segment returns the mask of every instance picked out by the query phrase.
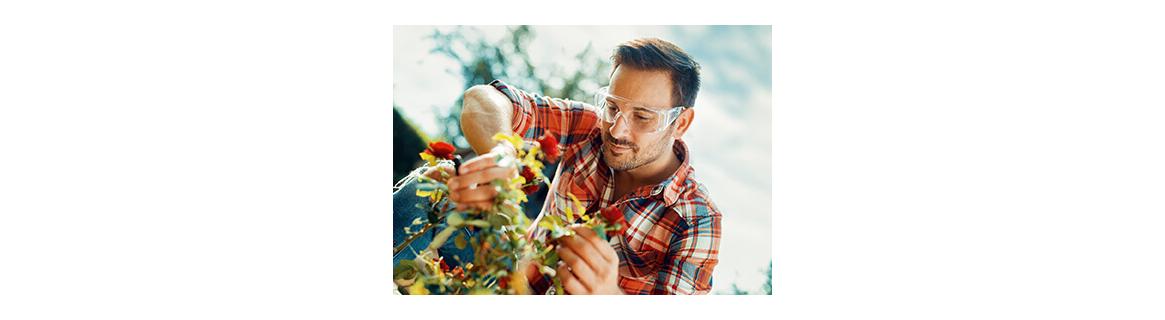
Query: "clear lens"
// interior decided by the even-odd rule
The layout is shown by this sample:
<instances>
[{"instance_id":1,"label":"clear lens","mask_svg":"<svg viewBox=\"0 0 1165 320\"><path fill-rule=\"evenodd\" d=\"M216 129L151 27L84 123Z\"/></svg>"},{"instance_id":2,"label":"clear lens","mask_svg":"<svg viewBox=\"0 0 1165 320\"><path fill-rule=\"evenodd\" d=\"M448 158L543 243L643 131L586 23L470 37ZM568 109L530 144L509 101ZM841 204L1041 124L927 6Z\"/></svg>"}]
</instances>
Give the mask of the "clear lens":
<instances>
[{"instance_id":1,"label":"clear lens","mask_svg":"<svg viewBox=\"0 0 1165 320\"><path fill-rule=\"evenodd\" d=\"M664 111L654 111L636 102L608 94L608 87L603 87L595 94L594 103L600 110L601 119L605 122L614 124L621 116L632 131L641 133L658 132L669 124L676 118L683 107L677 107Z\"/></svg>"}]
</instances>

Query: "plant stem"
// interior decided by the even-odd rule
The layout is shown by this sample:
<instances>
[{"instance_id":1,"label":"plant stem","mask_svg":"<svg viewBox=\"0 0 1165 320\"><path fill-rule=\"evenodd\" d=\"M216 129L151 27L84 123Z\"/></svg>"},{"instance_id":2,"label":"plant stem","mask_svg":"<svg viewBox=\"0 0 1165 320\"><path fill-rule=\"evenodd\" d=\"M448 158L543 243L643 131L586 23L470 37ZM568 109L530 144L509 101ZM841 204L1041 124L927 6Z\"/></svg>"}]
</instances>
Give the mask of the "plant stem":
<instances>
[{"instance_id":1,"label":"plant stem","mask_svg":"<svg viewBox=\"0 0 1165 320\"><path fill-rule=\"evenodd\" d=\"M393 254L394 256L397 254L418 238L434 227L436 223L426 223L420 232L414 234L405 239L402 243L394 248Z\"/></svg>"},{"instance_id":2,"label":"plant stem","mask_svg":"<svg viewBox=\"0 0 1165 320\"><path fill-rule=\"evenodd\" d=\"M400 245L394 247L393 253L394 257L397 254L418 238L423 235L437 224L444 220L443 216L435 222L430 222L424 225L420 232L414 234L405 239ZM449 203L445 202L442 206L441 211L443 212L449 209Z\"/></svg>"}]
</instances>

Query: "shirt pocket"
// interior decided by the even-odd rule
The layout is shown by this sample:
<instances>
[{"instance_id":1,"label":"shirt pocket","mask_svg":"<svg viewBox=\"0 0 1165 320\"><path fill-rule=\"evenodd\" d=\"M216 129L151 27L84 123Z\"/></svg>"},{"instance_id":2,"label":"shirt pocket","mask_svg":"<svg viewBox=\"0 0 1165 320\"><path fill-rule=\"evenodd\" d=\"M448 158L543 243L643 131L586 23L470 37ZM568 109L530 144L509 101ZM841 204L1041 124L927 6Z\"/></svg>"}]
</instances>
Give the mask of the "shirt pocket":
<instances>
[{"instance_id":1,"label":"shirt pocket","mask_svg":"<svg viewBox=\"0 0 1165 320\"><path fill-rule=\"evenodd\" d=\"M664 252L651 248L626 248L621 250L621 275L629 278L646 280L655 278L665 255Z\"/></svg>"}]
</instances>

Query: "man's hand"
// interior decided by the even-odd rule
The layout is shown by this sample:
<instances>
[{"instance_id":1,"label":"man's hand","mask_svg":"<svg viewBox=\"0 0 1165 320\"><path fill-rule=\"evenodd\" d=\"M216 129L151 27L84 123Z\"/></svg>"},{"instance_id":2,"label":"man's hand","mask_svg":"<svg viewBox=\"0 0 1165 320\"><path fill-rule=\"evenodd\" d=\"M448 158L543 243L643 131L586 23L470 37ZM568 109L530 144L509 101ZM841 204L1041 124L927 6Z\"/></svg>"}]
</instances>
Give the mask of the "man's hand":
<instances>
[{"instance_id":1,"label":"man's hand","mask_svg":"<svg viewBox=\"0 0 1165 320\"><path fill-rule=\"evenodd\" d=\"M431 179L435 180L439 182L446 183L450 177L451 179L455 174L453 165L443 162L433 167L428 168L422 175Z\"/></svg>"},{"instance_id":2,"label":"man's hand","mask_svg":"<svg viewBox=\"0 0 1165 320\"><path fill-rule=\"evenodd\" d=\"M618 284L618 258L613 248L599 237L592 229L581 226L574 226L575 235L558 239L560 245L557 251L561 259L556 275L561 281L567 294L624 294Z\"/></svg>"},{"instance_id":3,"label":"man's hand","mask_svg":"<svg viewBox=\"0 0 1165 320\"><path fill-rule=\"evenodd\" d=\"M491 183L495 179L512 179L518 175L514 148L507 141L499 144L487 153L466 161L460 168L460 174L449 179L447 183L449 190L449 199L457 204L456 210L466 210L470 208L475 208L485 210L493 206L494 200L498 193Z\"/></svg>"}]
</instances>

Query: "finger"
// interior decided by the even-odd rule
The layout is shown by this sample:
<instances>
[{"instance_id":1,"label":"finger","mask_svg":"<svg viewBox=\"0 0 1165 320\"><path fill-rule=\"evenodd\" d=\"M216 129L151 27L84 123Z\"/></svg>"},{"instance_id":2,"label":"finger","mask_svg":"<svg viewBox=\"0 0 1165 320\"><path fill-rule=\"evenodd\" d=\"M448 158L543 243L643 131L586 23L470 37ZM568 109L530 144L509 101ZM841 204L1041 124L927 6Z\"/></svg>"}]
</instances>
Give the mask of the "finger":
<instances>
[{"instance_id":1,"label":"finger","mask_svg":"<svg viewBox=\"0 0 1165 320\"><path fill-rule=\"evenodd\" d=\"M451 191L456 191L474 189L484 187L492 187L489 182L495 179L509 179L517 176L517 171L513 168L494 167L470 173L464 173L461 175L450 179L449 187Z\"/></svg>"},{"instance_id":2,"label":"finger","mask_svg":"<svg viewBox=\"0 0 1165 320\"><path fill-rule=\"evenodd\" d=\"M579 225L571 228L580 236L594 249L598 252L603 259L610 263L618 263L618 258L614 250L608 242L604 242L593 229Z\"/></svg>"},{"instance_id":3,"label":"finger","mask_svg":"<svg viewBox=\"0 0 1165 320\"><path fill-rule=\"evenodd\" d=\"M452 192L449 196L450 201L454 204L454 210L462 211L473 208L483 209L487 209L494 205L494 199L489 198L481 200L467 201L464 199L464 195L457 194Z\"/></svg>"},{"instance_id":4,"label":"finger","mask_svg":"<svg viewBox=\"0 0 1165 320\"><path fill-rule=\"evenodd\" d=\"M489 210L493 205L493 201L492 199L490 200L480 201L467 203L466 205L471 208L481 210Z\"/></svg>"},{"instance_id":5,"label":"finger","mask_svg":"<svg viewBox=\"0 0 1165 320\"><path fill-rule=\"evenodd\" d=\"M526 268L525 274L527 278L531 282L539 276L541 275L540 268L541 270L541 265L536 261L531 260L529 263L529 267Z\"/></svg>"},{"instance_id":6,"label":"finger","mask_svg":"<svg viewBox=\"0 0 1165 320\"><path fill-rule=\"evenodd\" d=\"M585 294L589 292L586 289L576 277L570 272L565 264L563 264L557 268L557 274L567 294Z\"/></svg>"},{"instance_id":7,"label":"finger","mask_svg":"<svg viewBox=\"0 0 1165 320\"><path fill-rule=\"evenodd\" d=\"M450 200L457 204L461 204L485 201L492 201L496 196L498 191L494 188L486 188L467 189L455 190L450 190L448 196Z\"/></svg>"},{"instance_id":8,"label":"finger","mask_svg":"<svg viewBox=\"0 0 1165 320\"><path fill-rule=\"evenodd\" d=\"M480 206L475 204L458 204L455 208L456 211L468 211L472 209L480 209Z\"/></svg>"},{"instance_id":9,"label":"finger","mask_svg":"<svg viewBox=\"0 0 1165 320\"><path fill-rule=\"evenodd\" d=\"M493 205L493 200L486 200L484 201L470 202L462 203L458 203L454 210L461 211L467 211L471 209L485 210L489 210Z\"/></svg>"},{"instance_id":10,"label":"finger","mask_svg":"<svg viewBox=\"0 0 1165 320\"><path fill-rule=\"evenodd\" d=\"M423 175L431 179L442 181L444 180L444 176L441 173L443 172L447 174L446 176L451 177L455 175L454 171L452 166L447 164L439 164L438 166L428 169Z\"/></svg>"},{"instance_id":11,"label":"finger","mask_svg":"<svg viewBox=\"0 0 1165 320\"><path fill-rule=\"evenodd\" d=\"M590 275L595 275L594 271L605 270L606 263L599 253L589 244L578 236L574 235L572 236L564 237L560 238L564 246L565 247L570 249L573 254L579 258L585 265L589 267ZM573 264L570 267L575 268Z\"/></svg>"},{"instance_id":12,"label":"finger","mask_svg":"<svg viewBox=\"0 0 1165 320\"><path fill-rule=\"evenodd\" d=\"M496 166L496 154L491 153L487 153L479 156L462 163L460 169L460 173L463 174L469 173L481 170L487 168Z\"/></svg>"},{"instance_id":13,"label":"finger","mask_svg":"<svg viewBox=\"0 0 1165 320\"><path fill-rule=\"evenodd\" d=\"M567 247L560 247L558 250L558 254L578 279L596 279L594 270L576 253L571 249ZM585 287L590 288L589 281L583 281Z\"/></svg>"},{"instance_id":14,"label":"finger","mask_svg":"<svg viewBox=\"0 0 1165 320\"><path fill-rule=\"evenodd\" d=\"M457 195L453 201L467 203L489 200L493 200L498 193L496 189L491 186L489 187L481 187L473 189L462 189L452 193Z\"/></svg>"}]
</instances>

